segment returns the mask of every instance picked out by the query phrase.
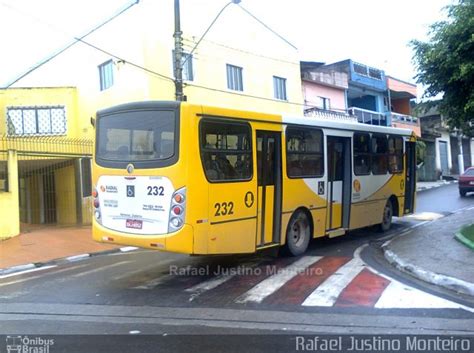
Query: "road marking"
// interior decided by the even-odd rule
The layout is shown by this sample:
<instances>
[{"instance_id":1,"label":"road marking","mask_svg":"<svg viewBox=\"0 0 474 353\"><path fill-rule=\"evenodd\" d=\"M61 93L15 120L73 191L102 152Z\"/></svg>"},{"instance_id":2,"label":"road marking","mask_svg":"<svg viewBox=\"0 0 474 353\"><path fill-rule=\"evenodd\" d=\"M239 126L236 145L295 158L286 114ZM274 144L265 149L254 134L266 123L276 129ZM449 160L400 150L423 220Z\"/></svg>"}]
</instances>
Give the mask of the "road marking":
<instances>
[{"instance_id":1,"label":"road marking","mask_svg":"<svg viewBox=\"0 0 474 353\"><path fill-rule=\"evenodd\" d=\"M8 278L10 277L17 276L28 273L35 272L52 268L57 267L57 265L49 265L51 266L47 266L39 267L35 268L9 274L1 276L0 275L0 279Z\"/></svg>"},{"instance_id":2,"label":"road marking","mask_svg":"<svg viewBox=\"0 0 474 353\"><path fill-rule=\"evenodd\" d=\"M118 280L137 274L141 273L146 272L149 270L159 267L159 266L168 264L175 261L176 260L170 259L166 260L165 260L154 263L150 266L142 267L138 269L133 271L125 272L117 276L110 278L115 281Z\"/></svg>"},{"instance_id":3,"label":"road marking","mask_svg":"<svg viewBox=\"0 0 474 353\"><path fill-rule=\"evenodd\" d=\"M185 290L187 292L192 293L188 301L192 301L200 295L205 292L213 289L226 282L235 276L235 273L226 273L226 274L215 276L217 277L205 281L200 283Z\"/></svg>"},{"instance_id":4,"label":"road marking","mask_svg":"<svg viewBox=\"0 0 474 353\"><path fill-rule=\"evenodd\" d=\"M288 281L306 268L322 258L321 256L305 256L292 264L281 269L275 274L264 280L235 300L238 303L254 302L259 303L268 296L283 286Z\"/></svg>"},{"instance_id":5,"label":"road marking","mask_svg":"<svg viewBox=\"0 0 474 353\"><path fill-rule=\"evenodd\" d=\"M77 278L85 276L90 274L99 272L103 270L108 269L122 265L128 263L133 262L131 261L123 261L121 262L120 262L104 266L100 266L100 267L87 271L76 274L69 277L68 278L68 279L73 278Z\"/></svg>"},{"instance_id":6,"label":"road marking","mask_svg":"<svg viewBox=\"0 0 474 353\"><path fill-rule=\"evenodd\" d=\"M355 258L341 267L331 276L327 279L310 294L302 304L304 306L333 306L340 294L359 273L365 268L365 264L358 258Z\"/></svg>"},{"instance_id":7,"label":"road marking","mask_svg":"<svg viewBox=\"0 0 474 353\"><path fill-rule=\"evenodd\" d=\"M443 308L455 308L457 309L462 307L461 305L450 301L408 286L396 281L392 281L387 287L375 305L375 308L401 308L405 309L414 308L428 308L432 309L434 308L438 309Z\"/></svg>"},{"instance_id":8,"label":"road marking","mask_svg":"<svg viewBox=\"0 0 474 353\"><path fill-rule=\"evenodd\" d=\"M35 279L42 278L48 275L56 274L80 268L88 266L87 264L83 264L83 265L76 266L68 268L66 268L52 272L47 273L40 275L29 277L22 279L5 283L1 283L0 286L1 287L5 286L24 282Z\"/></svg>"},{"instance_id":9,"label":"road marking","mask_svg":"<svg viewBox=\"0 0 474 353\"><path fill-rule=\"evenodd\" d=\"M171 278L171 274L167 274L160 277L156 278L155 278L146 282L145 283L145 284L134 287L132 287L132 289L136 289L147 290L152 289L170 278Z\"/></svg>"}]
</instances>

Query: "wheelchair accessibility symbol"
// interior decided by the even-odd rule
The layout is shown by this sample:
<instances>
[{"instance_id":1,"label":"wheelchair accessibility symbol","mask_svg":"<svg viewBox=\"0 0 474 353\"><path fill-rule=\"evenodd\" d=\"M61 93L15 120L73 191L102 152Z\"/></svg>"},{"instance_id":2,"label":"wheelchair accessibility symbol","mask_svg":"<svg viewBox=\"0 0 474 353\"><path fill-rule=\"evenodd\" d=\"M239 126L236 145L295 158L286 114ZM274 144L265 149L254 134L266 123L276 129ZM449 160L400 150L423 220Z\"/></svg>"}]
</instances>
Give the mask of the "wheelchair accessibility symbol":
<instances>
[{"instance_id":1,"label":"wheelchair accessibility symbol","mask_svg":"<svg viewBox=\"0 0 474 353\"><path fill-rule=\"evenodd\" d=\"M127 185L126 188L127 197L135 197L135 186L133 185Z\"/></svg>"}]
</instances>

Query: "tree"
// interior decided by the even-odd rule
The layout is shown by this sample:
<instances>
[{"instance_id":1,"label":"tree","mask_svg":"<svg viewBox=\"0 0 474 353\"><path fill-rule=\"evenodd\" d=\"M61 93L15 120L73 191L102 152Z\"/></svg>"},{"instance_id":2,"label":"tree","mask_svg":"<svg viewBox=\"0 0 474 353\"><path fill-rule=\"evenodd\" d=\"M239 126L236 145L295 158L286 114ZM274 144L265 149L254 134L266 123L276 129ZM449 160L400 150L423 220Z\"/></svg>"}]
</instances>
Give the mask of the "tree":
<instances>
[{"instance_id":1,"label":"tree","mask_svg":"<svg viewBox=\"0 0 474 353\"><path fill-rule=\"evenodd\" d=\"M440 112L447 117L449 127L462 129L466 134L474 136L474 0L460 0L455 4L447 7L448 20L434 23L430 28L428 43L413 39L410 44L414 50L413 59L417 69L417 82L427 86L424 96L428 98L443 94L443 98L439 103Z\"/></svg>"}]
</instances>

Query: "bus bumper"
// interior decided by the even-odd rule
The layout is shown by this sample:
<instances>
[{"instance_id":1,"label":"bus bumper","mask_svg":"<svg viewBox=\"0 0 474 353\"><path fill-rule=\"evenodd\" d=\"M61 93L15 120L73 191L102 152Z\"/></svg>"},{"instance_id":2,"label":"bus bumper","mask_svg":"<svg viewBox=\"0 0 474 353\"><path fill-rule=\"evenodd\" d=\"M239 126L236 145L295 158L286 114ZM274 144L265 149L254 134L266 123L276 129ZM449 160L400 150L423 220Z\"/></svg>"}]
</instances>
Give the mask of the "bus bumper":
<instances>
[{"instance_id":1,"label":"bus bumper","mask_svg":"<svg viewBox=\"0 0 474 353\"><path fill-rule=\"evenodd\" d=\"M186 224L177 232L160 235L147 235L127 234L119 233L104 227L97 223L94 223L93 228L93 239L98 242L112 244L117 244L166 251L188 254L193 254L193 226Z\"/></svg>"}]
</instances>

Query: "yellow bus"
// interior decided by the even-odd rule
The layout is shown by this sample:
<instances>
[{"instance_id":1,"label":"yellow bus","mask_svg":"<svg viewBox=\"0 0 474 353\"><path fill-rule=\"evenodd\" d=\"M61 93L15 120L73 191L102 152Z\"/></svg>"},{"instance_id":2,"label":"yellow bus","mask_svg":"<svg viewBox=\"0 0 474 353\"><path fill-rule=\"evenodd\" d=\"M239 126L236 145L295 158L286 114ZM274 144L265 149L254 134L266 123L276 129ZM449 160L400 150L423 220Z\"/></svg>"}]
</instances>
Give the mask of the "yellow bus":
<instances>
[{"instance_id":1,"label":"yellow bus","mask_svg":"<svg viewBox=\"0 0 474 353\"><path fill-rule=\"evenodd\" d=\"M393 216L400 217L414 212L415 198L415 137L411 130L368 125L354 122L325 120L309 117L277 115L166 101L150 101L120 105L98 112L95 120L96 136L93 170L94 201L93 238L97 241L190 254L215 254L252 253L264 248L284 246L290 254L296 256L304 253L311 238L340 236L351 230L377 224L384 232L390 228Z\"/></svg>"}]
</instances>

